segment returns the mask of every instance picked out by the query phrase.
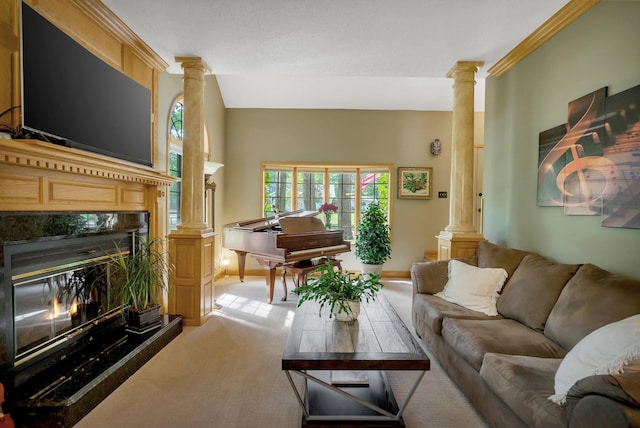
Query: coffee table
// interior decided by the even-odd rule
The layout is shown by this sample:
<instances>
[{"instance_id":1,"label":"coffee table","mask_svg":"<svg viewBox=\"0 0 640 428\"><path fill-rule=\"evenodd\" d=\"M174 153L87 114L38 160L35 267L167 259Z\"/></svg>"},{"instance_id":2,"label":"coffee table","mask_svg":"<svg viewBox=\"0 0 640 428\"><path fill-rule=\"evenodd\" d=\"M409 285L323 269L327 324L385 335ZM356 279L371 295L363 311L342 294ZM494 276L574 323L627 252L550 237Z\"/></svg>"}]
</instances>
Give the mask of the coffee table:
<instances>
[{"instance_id":1,"label":"coffee table","mask_svg":"<svg viewBox=\"0 0 640 428\"><path fill-rule=\"evenodd\" d=\"M387 300L379 294L376 301L362 304L358 320L353 322L342 322L329 317L327 308L319 315L319 306L314 302L306 302L296 310L291 328L282 357L282 366L303 412L301 425L305 427L332 426L360 426L393 427L404 426L402 414L424 375L430 368L430 360ZM406 370L417 371L417 376L403 403L398 407L385 372L391 370ZM304 377L303 388L298 388L294 382L292 374Z\"/></svg>"}]
</instances>

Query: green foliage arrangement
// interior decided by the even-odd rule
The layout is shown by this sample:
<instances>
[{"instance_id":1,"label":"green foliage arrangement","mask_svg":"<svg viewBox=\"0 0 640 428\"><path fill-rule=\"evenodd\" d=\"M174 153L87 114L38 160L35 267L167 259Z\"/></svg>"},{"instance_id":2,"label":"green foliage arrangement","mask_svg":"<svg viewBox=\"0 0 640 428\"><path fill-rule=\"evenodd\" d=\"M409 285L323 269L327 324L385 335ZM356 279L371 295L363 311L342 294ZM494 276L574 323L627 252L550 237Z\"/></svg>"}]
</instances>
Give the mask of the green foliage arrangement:
<instances>
[{"instance_id":1,"label":"green foliage arrangement","mask_svg":"<svg viewBox=\"0 0 640 428\"><path fill-rule=\"evenodd\" d=\"M167 280L172 267L165 257L164 253L159 250L160 244L150 238L138 242L131 254L127 255L120 251L115 255L110 256L115 281L120 285L119 289L121 303L125 308L128 304L132 310L141 311L150 306L158 303L160 292L166 288Z\"/></svg>"},{"instance_id":2,"label":"green foliage arrangement","mask_svg":"<svg viewBox=\"0 0 640 428\"><path fill-rule=\"evenodd\" d=\"M314 301L320 304L320 314L325 306L329 307L330 317L335 313L341 312L348 314L352 311L346 301L366 301L375 300L375 296L383 285L380 281L380 276L375 274L365 275L357 275L351 272L336 270L329 260L326 263L313 271L308 280L306 285L300 286L297 290L299 295L298 306L307 301Z\"/></svg>"},{"instance_id":3,"label":"green foliage arrangement","mask_svg":"<svg viewBox=\"0 0 640 428\"><path fill-rule=\"evenodd\" d=\"M390 258L391 252L390 230L386 215L384 211L377 202L369 204L362 215L357 231L355 243L355 255L362 263L369 264L382 264Z\"/></svg>"}]
</instances>

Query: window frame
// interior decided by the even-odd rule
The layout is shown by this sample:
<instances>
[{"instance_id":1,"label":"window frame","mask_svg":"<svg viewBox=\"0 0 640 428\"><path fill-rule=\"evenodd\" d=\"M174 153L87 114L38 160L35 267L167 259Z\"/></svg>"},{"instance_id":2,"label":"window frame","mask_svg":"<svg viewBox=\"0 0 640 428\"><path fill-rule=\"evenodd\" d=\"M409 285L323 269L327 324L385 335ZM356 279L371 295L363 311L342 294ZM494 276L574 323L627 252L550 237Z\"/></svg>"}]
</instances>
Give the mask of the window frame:
<instances>
[{"instance_id":1,"label":"window frame","mask_svg":"<svg viewBox=\"0 0 640 428\"><path fill-rule=\"evenodd\" d=\"M323 194L324 202L329 201L329 174L335 172L355 173L356 183L362 183L362 175L367 173L367 171L384 170L388 171L387 219L391 230L393 230L392 224L393 220L393 205L394 201L393 192L395 188L394 179L394 165L390 163L338 163L294 162L284 161L286 162L263 161L260 165L260 200L258 205L260 214L260 218L264 217L265 187L265 170L277 169L286 169L291 171L292 180L291 187L291 202L292 210L297 210L298 195L297 176L298 172L318 172L324 169L324 189ZM354 202L355 206L354 240L357 234L357 230L361 217L361 187L356 184L356 193Z\"/></svg>"}]
</instances>

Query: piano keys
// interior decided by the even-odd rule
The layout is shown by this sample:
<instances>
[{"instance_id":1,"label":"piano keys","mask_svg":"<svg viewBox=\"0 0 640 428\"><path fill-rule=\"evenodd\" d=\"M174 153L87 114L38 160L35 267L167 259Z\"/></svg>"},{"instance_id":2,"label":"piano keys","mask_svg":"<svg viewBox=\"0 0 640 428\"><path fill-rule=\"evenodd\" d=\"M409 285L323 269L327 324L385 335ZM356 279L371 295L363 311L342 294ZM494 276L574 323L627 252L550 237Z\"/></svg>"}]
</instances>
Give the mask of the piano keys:
<instances>
[{"instance_id":1,"label":"piano keys","mask_svg":"<svg viewBox=\"0 0 640 428\"><path fill-rule=\"evenodd\" d=\"M268 303L272 303L277 268L287 264L319 257L333 257L338 254L351 251L349 242L343 240L343 230L326 230L322 221L315 217L318 212L298 210L280 214L275 217L269 217L237 222L225 225L222 234L222 246L237 253L240 281L244 280L246 256L248 253L257 260L265 271ZM286 296L281 300L286 300Z\"/></svg>"}]
</instances>

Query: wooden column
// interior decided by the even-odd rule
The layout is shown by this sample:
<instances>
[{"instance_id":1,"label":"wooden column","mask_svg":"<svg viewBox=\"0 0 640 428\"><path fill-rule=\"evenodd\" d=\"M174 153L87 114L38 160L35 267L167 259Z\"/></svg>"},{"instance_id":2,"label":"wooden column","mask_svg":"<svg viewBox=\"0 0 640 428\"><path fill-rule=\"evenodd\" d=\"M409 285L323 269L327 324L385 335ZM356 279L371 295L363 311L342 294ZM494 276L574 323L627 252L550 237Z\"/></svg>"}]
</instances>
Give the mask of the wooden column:
<instances>
[{"instance_id":1,"label":"wooden column","mask_svg":"<svg viewBox=\"0 0 640 428\"><path fill-rule=\"evenodd\" d=\"M476 254L479 241L484 240L483 235L478 233L474 224L473 198L474 136L474 96L475 74L483 62L471 61L458 61L448 73L447 77L454 79L454 97L452 121L452 153L449 225L437 236L438 242L438 260L458 257L462 257Z\"/></svg>"},{"instance_id":2,"label":"wooden column","mask_svg":"<svg viewBox=\"0 0 640 428\"><path fill-rule=\"evenodd\" d=\"M181 63L184 73L184 126L181 207L181 222L169 237L169 249L175 267L170 278L169 301L169 309L171 313L182 315L184 325L201 325L210 317L214 308L214 232L205 222L204 191L204 76L210 69L200 57L177 57L176 61Z\"/></svg>"}]
</instances>

